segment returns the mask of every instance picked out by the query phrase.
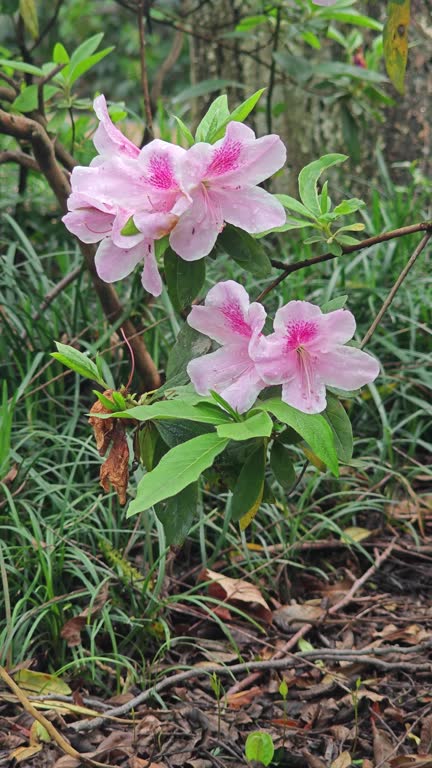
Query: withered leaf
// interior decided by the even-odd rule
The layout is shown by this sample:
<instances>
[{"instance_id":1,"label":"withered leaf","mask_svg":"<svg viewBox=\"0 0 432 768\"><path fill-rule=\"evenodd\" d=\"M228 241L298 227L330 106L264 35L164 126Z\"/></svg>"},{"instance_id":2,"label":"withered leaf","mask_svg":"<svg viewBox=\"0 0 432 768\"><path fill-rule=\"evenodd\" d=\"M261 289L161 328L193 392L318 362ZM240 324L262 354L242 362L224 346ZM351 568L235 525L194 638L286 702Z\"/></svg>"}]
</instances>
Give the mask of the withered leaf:
<instances>
[{"instance_id":1,"label":"withered leaf","mask_svg":"<svg viewBox=\"0 0 432 768\"><path fill-rule=\"evenodd\" d=\"M116 419L102 419L95 416L90 416L88 420L94 431L97 449L100 455L104 456L111 441ZM90 414L106 414L110 412L103 403L98 400L97 399L90 410ZM103 394L107 399L113 402L112 395L112 390L106 390Z\"/></svg>"},{"instance_id":2,"label":"withered leaf","mask_svg":"<svg viewBox=\"0 0 432 768\"><path fill-rule=\"evenodd\" d=\"M100 470L100 484L105 492L109 492L111 485L117 493L120 505L126 504L126 494L129 478L129 450L126 437L124 425L118 422L116 422L112 434L112 446L108 457L105 461Z\"/></svg>"},{"instance_id":3,"label":"withered leaf","mask_svg":"<svg viewBox=\"0 0 432 768\"><path fill-rule=\"evenodd\" d=\"M200 578L211 581L208 588L210 595L228 602L247 604L255 607L255 612L261 619L267 623L271 623L272 619L272 613L267 603L256 586L244 580L230 578L206 568Z\"/></svg>"},{"instance_id":4,"label":"withered leaf","mask_svg":"<svg viewBox=\"0 0 432 768\"><path fill-rule=\"evenodd\" d=\"M109 582L107 581L102 586L96 598L91 605L86 607L81 613L67 621L62 628L60 633L62 637L70 648L81 644L81 632L86 623L88 617L97 614L107 601L108 596Z\"/></svg>"}]
</instances>

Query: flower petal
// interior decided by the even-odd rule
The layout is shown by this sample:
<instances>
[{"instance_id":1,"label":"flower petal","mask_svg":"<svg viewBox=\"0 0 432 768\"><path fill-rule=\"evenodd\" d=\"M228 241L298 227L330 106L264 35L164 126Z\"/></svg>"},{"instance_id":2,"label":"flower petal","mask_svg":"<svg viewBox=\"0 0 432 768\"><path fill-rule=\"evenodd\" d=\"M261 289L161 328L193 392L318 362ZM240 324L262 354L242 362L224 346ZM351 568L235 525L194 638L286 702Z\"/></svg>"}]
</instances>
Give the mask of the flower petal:
<instances>
[{"instance_id":1,"label":"flower petal","mask_svg":"<svg viewBox=\"0 0 432 768\"><path fill-rule=\"evenodd\" d=\"M290 301L276 312L274 322L274 329L276 332L286 334L288 328L295 327L299 324L304 325L307 329L307 323L312 323L317 325L318 332L318 325L316 322L322 314L321 309L316 305L309 302L296 300L298 301ZM312 325L308 328L312 331Z\"/></svg>"},{"instance_id":2,"label":"flower petal","mask_svg":"<svg viewBox=\"0 0 432 768\"><path fill-rule=\"evenodd\" d=\"M238 189L227 187L218 187L211 190L211 196L213 200L217 200L222 210L224 221L234 225L250 233L257 233L283 225L287 219L285 210L277 198L259 187L247 187Z\"/></svg>"},{"instance_id":3,"label":"flower petal","mask_svg":"<svg viewBox=\"0 0 432 768\"><path fill-rule=\"evenodd\" d=\"M170 244L174 251L182 258L188 261L197 260L209 254L215 244L217 237L223 226L223 219L220 206L212 201L209 194L201 187L193 195L191 206L181 216L170 237Z\"/></svg>"},{"instance_id":4,"label":"flower petal","mask_svg":"<svg viewBox=\"0 0 432 768\"><path fill-rule=\"evenodd\" d=\"M318 354L315 367L318 374L326 384L344 390L355 390L373 381L378 376L379 370L379 365L376 359L367 353L354 347L346 346L340 346L335 349L330 350L328 353Z\"/></svg>"},{"instance_id":5,"label":"flower petal","mask_svg":"<svg viewBox=\"0 0 432 768\"><path fill-rule=\"evenodd\" d=\"M157 262L155 256L154 245L154 241L148 241L143 244L145 252L144 265L141 280L144 289L154 296L158 296L162 293L163 286L161 277L159 273Z\"/></svg>"},{"instance_id":6,"label":"flower petal","mask_svg":"<svg viewBox=\"0 0 432 768\"><path fill-rule=\"evenodd\" d=\"M154 212L139 212L134 215L133 219L136 226L145 237L152 240L159 239L170 233L178 221L178 217L170 213Z\"/></svg>"},{"instance_id":7,"label":"flower petal","mask_svg":"<svg viewBox=\"0 0 432 768\"><path fill-rule=\"evenodd\" d=\"M247 353L247 348L242 349L237 345L228 345L212 353L193 360L188 364L187 371L197 392L203 395L209 394L211 390L218 392L230 405L241 413L249 409L254 403L259 393L265 386L258 375Z\"/></svg>"},{"instance_id":8,"label":"flower petal","mask_svg":"<svg viewBox=\"0 0 432 768\"><path fill-rule=\"evenodd\" d=\"M107 238L100 243L95 256L95 262L96 270L100 278L106 282L110 283L121 279L130 274L138 263L144 259L145 255L144 243L140 243L131 249L123 249L115 246L110 238Z\"/></svg>"},{"instance_id":9,"label":"flower petal","mask_svg":"<svg viewBox=\"0 0 432 768\"><path fill-rule=\"evenodd\" d=\"M83 243L93 243L98 242L110 235L114 219L113 215L99 211L95 208L82 208L67 213L62 219L67 229L79 238Z\"/></svg>"},{"instance_id":10,"label":"flower petal","mask_svg":"<svg viewBox=\"0 0 432 768\"><path fill-rule=\"evenodd\" d=\"M232 280L219 283L212 288L207 295L204 306L193 306L187 320L190 326L221 344L240 344L246 351L252 335L262 330L266 315L264 307L258 303L249 304L249 297L245 289L239 284Z\"/></svg>"},{"instance_id":11,"label":"flower petal","mask_svg":"<svg viewBox=\"0 0 432 768\"><path fill-rule=\"evenodd\" d=\"M356 327L356 322L354 316L349 310L344 309L340 309L327 313L323 313L318 321L319 335L316 342L314 339L309 345L312 350L316 344L321 352L326 351L337 345L341 345L352 339L354 335Z\"/></svg>"},{"instance_id":12,"label":"flower petal","mask_svg":"<svg viewBox=\"0 0 432 768\"><path fill-rule=\"evenodd\" d=\"M211 159L205 171L204 178L210 181L216 186L235 183L245 186L258 184L271 176L284 165L286 158L286 149L279 136L273 134L256 139L253 131L242 123L233 121L228 124L224 138L214 144Z\"/></svg>"},{"instance_id":13,"label":"flower petal","mask_svg":"<svg viewBox=\"0 0 432 768\"><path fill-rule=\"evenodd\" d=\"M326 406L326 392L324 383L317 376L313 376L309 383L309 386L305 386L305 382L300 374L282 385L282 400L293 407L305 413L313 414L322 412Z\"/></svg>"},{"instance_id":14,"label":"flower petal","mask_svg":"<svg viewBox=\"0 0 432 768\"><path fill-rule=\"evenodd\" d=\"M159 211L171 211L178 198L182 194L179 185L181 161L186 157L186 149L161 140L153 140L141 150L138 160L138 165L141 175L142 184L151 200L152 208Z\"/></svg>"},{"instance_id":15,"label":"flower petal","mask_svg":"<svg viewBox=\"0 0 432 768\"><path fill-rule=\"evenodd\" d=\"M103 155L109 155L114 152L123 154L129 157L136 158L140 154L140 149L125 137L117 127L113 124L109 115L104 95L101 95L94 100L93 106L100 123L93 137L93 143L99 153Z\"/></svg>"},{"instance_id":16,"label":"flower petal","mask_svg":"<svg viewBox=\"0 0 432 768\"><path fill-rule=\"evenodd\" d=\"M119 210L114 220L111 236L113 242L118 248L129 249L143 241L144 237L143 233L141 231L132 235L123 235L122 230L125 226L131 217L131 212L120 209Z\"/></svg>"},{"instance_id":17,"label":"flower petal","mask_svg":"<svg viewBox=\"0 0 432 768\"><path fill-rule=\"evenodd\" d=\"M286 349L285 339L277 334L272 334L268 336L261 336L252 340L249 346L249 352L262 379L269 385L275 385L280 384L290 379L296 375L297 367L297 352Z\"/></svg>"}]
</instances>

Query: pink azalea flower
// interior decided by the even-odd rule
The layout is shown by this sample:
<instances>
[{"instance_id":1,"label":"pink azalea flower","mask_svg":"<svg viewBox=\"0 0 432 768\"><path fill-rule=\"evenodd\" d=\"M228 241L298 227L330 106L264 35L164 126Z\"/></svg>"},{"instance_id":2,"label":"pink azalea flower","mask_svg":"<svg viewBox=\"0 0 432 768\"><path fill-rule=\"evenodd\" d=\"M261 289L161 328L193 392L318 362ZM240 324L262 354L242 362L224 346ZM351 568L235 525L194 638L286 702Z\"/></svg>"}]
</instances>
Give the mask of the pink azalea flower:
<instances>
[{"instance_id":1,"label":"pink azalea flower","mask_svg":"<svg viewBox=\"0 0 432 768\"><path fill-rule=\"evenodd\" d=\"M353 390L372 382L379 373L378 362L370 355L354 347L344 345L354 336L356 324L352 313L342 309L324 314L318 306L304 301L292 301L277 311L274 322L274 333L267 337L258 339L251 352L258 373L267 384L282 384L282 400L301 411L308 413L319 413L326 408L326 386L332 386L344 390Z\"/></svg>"},{"instance_id":2,"label":"pink azalea flower","mask_svg":"<svg viewBox=\"0 0 432 768\"><path fill-rule=\"evenodd\" d=\"M177 177L177 166L186 153L184 149L163 141L155 140L140 150L117 129L110 120L104 96L99 96L93 104L100 123L94 137L94 143L100 154L94 158L89 167L75 167L71 177L72 193L68 200L68 212L63 220L68 229L82 241L88 243L100 242L95 259L95 265L99 276L106 282L114 282L127 276L140 262L144 262L142 281L144 288L157 297L162 291L162 282L158 271L154 250L154 241L168 234L174 227L182 210L182 200L186 200L180 189ZM132 235L122 235L122 229L135 213L139 222L139 232Z\"/></svg>"},{"instance_id":3,"label":"pink azalea flower","mask_svg":"<svg viewBox=\"0 0 432 768\"><path fill-rule=\"evenodd\" d=\"M191 261L199 259L210 253L226 221L250 233L258 233L284 224L286 217L285 209L276 198L257 185L283 166L286 158L285 146L277 135L270 135L257 139L251 129L238 122L230 122L227 127L225 137L213 145L198 142L189 149L182 165L182 188L189 201L189 206L182 214L170 237L170 244L174 251L184 259Z\"/></svg>"},{"instance_id":4,"label":"pink azalea flower","mask_svg":"<svg viewBox=\"0 0 432 768\"><path fill-rule=\"evenodd\" d=\"M212 389L217 392L235 409L240 413L247 411L254 403L259 393L266 385L258 373L255 365L249 354L249 350L261 333L266 317L265 308L259 303L250 303L248 294L243 287L234 281L230 280L216 284L207 295L204 306L194 306L187 319L190 326L209 337L221 345L220 349L207 355L192 360L189 364L187 370L194 387L199 394L208 395Z\"/></svg>"}]
</instances>

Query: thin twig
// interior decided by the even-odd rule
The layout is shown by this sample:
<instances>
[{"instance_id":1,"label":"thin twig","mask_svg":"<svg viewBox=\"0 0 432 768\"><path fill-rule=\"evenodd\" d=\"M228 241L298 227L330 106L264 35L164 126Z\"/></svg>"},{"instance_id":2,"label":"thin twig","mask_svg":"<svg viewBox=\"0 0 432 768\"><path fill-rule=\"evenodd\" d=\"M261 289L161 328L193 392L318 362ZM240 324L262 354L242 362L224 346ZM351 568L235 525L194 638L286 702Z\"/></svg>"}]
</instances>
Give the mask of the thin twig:
<instances>
[{"instance_id":1,"label":"thin twig","mask_svg":"<svg viewBox=\"0 0 432 768\"><path fill-rule=\"evenodd\" d=\"M146 56L145 17L145 0L141 0L138 4L137 15L138 28L139 32L140 52L141 82L143 94L144 106L146 121L146 133L144 143L154 137L151 102L149 90Z\"/></svg>"},{"instance_id":2,"label":"thin twig","mask_svg":"<svg viewBox=\"0 0 432 768\"><path fill-rule=\"evenodd\" d=\"M282 13L281 7L279 6L276 12L276 21L273 41L272 56L266 102L266 115L267 131L270 135L272 132L272 99L275 82L276 66L276 60L274 55L277 51L278 47Z\"/></svg>"},{"instance_id":3,"label":"thin twig","mask_svg":"<svg viewBox=\"0 0 432 768\"><path fill-rule=\"evenodd\" d=\"M411 269L414 265L417 259L427 245L432 235L432 231L428 231L417 246L389 293L376 317L361 342L361 347L365 346L372 336L387 310L391 304L397 292Z\"/></svg>"},{"instance_id":4,"label":"thin twig","mask_svg":"<svg viewBox=\"0 0 432 768\"><path fill-rule=\"evenodd\" d=\"M78 266L59 281L50 292L47 293L39 308L32 316L32 321L36 322L55 299L61 293L79 276L82 271L82 266ZM25 341L28 337L28 332L26 328L21 337Z\"/></svg>"},{"instance_id":5,"label":"thin twig","mask_svg":"<svg viewBox=\"0 0 432 768\"><path fill-rule=\"evenodd\" d=\"M341 255L347 255L390 240L416 233L421 231L432 232L432 221L426 221L400 228L368 238L353 245L343 247ZM275 280L260 293L256 300L260 301L287 277L294 272L307 268L311 266L338 258L337 254L331 253L326 253L291 264L287 264L271 258L272 266L283 270L282 274L278 276Z\"/></svg>"},{"instance_id":6,"label":"thin twig","mask_svg":"<svg viewBox=\"0 0 432 768\"><path fill-rule=\"evenodd\" d=\"M44 85L51 81L62 69L66 66L65 63L60 63L55 67L46 75L39 81L38 86L38 109L41 115L45 118L44 90Z\"/></svg>"},{"instance_id":7,"label":"thin twig","mask_svg":"<svg viewBox=\"0 0 432 768\"><path fill-rule=\"evenodd\" d=\"M40 173L40 169L34 158L27 154L23 152L10 150L6 150L0 153L0 164L4 164L9 162L13 162L32 170Z\"/></svg>"}]
</instances>

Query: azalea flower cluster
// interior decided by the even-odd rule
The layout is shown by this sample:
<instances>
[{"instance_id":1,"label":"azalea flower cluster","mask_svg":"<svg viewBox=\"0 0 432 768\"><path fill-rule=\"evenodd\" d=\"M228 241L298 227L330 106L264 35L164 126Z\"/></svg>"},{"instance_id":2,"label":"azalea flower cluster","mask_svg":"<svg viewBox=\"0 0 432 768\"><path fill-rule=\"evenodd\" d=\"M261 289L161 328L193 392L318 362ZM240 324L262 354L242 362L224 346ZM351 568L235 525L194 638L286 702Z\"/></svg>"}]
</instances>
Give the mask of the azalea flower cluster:
<instances>
[{"instance_id":1,"label":"azalea flower cluster","mask_svg":"<svg viewBox=\"0 0 432 768\"><path fill-rule=\"evenodd\" d=\"M163 289L156 261L154 243L168 234L171 248L185 261L194 261L209 254L225 224L230 223L250 233L258 233L284 224L286 217L285 210L276 198L257 185L281 168L287 159L285 146L277 135L270 135L257 139L251 129L237 121L228 123L224 138L212 145L200 141L187 150L174 144L156 139L140 149L123 135L109 117L105 97L101 95L95 99L94 108L100 122L93 139L98 154L88 167L74 167L71 178L72 192L68 200L68 212L62 219L68 229L84 243L99 243L94 263L99 276L106 282L114 282L127 276L139 263L143 262L142 282L145 289L156 297Z\"/></svg>"},{"instance_id":2,"label":"azalea flower cluster","mask_svg":"<svg viewBox=\"0 0 432 768\"><path fill-rule=\"evenodd\" d=\"M190 326L218 343L221 347L210 354L191 360L187 370L194 387L199 394L208 395L212 389L220 394L239 414L249 410L262 390L269 385L282 385L282 400L300 411L307 413L318 413L326 409L326 386L332 386L342 390L355 390L373 381L379 373L378 363L372 356L355 347L346 345L353 337L356 326L354 315L343 308L324 314L318 306L306 301L291 301L277 311L273 323L274 332L266 337L262 332L266 318L265 308L257 302L251 303L245 289L237 282L229 280L217 284L208 292L204 306L194 306L187 319Z\"/></svg>"}]
</instances>

